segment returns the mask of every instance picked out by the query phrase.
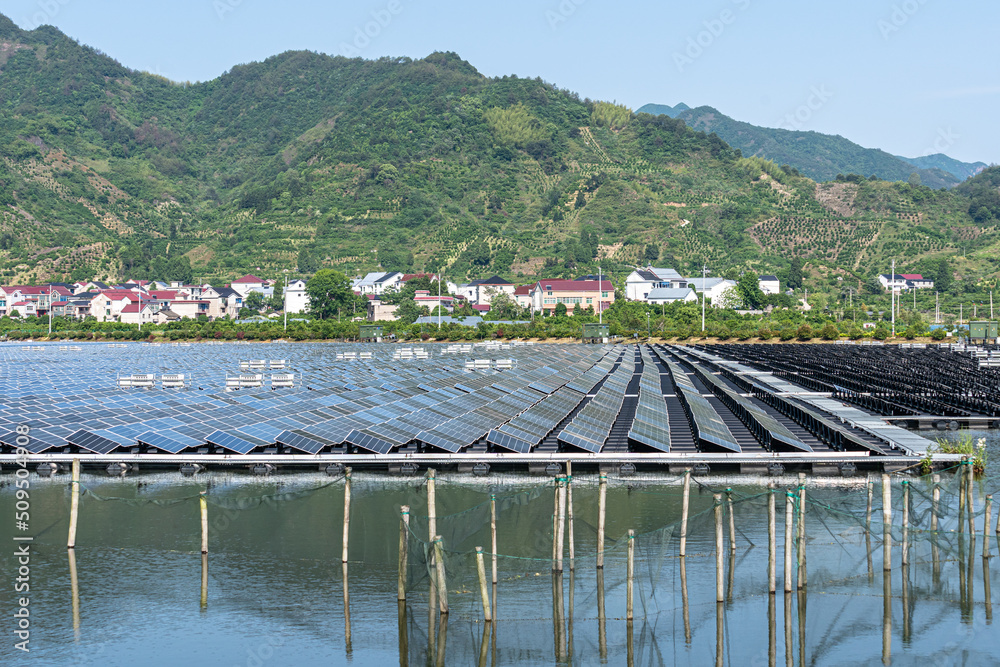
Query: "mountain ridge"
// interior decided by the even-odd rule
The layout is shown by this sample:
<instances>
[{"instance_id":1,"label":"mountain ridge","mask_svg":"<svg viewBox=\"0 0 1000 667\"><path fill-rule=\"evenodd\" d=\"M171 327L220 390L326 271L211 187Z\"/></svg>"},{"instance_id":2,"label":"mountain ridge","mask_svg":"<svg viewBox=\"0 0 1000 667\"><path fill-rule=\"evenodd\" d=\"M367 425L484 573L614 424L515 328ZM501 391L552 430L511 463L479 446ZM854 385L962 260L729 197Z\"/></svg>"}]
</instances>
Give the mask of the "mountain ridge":
<instances>
[{"instance_id":1,"label":"mountain ridge","mask_svg":"<svg viewBox=\"0 0 1000 667\"><path fill-rule=\"evenodd\" d=\"M323 266L353 273L374 270L440 270L459 279L499 274L513 280L594 272L598 262L611 271L657 261L691 273L708 260L722 269L779 273L797 256L827 276L861 277L893 256L914 272L967 244L983 266L998 237L988 187L965 192L939 192L920 185L860 179L820 184L765 159L742 156L715 133L698 131L679 119L640 113L609 102L593 102L537 78L486 77L455 53L437 52L426 57L365 60L295 50L237 66L211 81L186 86L130 69L49 27L24 32L0 20L4 40L0 68L0 281L25 282L81 276L227 280L249 271L275 276L285 268L308 274Z\"/></svg>"},{"instance_id":2,"label":"mountain ridge","mask_svg":"<svg viewBox=\"0 0 1000 667\"><path fill-rule=\"evenodd\" d=\"M942 154L911 158L893 155L880 149L863 147L841 136L816 132L763 127L736 120L707 105L692 108L682 103L676 106L649 104L640 107L639 112L662 113L684 120L694 128L714 132L746 155L756 155L791 165L806 175L819 181L833 181L837 174L856 173L867 177L873 174L885 180L907 180L912 173L918 173L923 184L936 188L951 187L986 168L985 162L966 163Z\"/></svg>"}]
</instances>

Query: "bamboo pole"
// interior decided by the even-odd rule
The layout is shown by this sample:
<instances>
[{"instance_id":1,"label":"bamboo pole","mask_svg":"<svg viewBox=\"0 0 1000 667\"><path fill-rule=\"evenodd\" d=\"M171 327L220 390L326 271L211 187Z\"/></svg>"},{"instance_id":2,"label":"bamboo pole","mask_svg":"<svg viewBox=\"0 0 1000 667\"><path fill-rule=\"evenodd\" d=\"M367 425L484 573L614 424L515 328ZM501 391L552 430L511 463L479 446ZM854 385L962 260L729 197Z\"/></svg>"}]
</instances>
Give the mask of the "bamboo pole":
<instances>
[{"instance_id":1,"label":"bamboo pole","mask_svg":"<svg viewBox=\"0 0 1000 667\"><path fill-rule=\"evenodd\" d=\"M433 542L436 564L439 605L440 614L448 614L449 610L445 567L443 557L442 536L436 535Z\"/></svg>"},{"instance_id":2,"label":"bamboo pole","mask_svg":"<svg viewBox=\"0 0 1000 667\"><path fill-rule=\"evenodd\" d=\"M806 492L805 487L806 477L805 473L798 473L799 486L798 491L799 500L798 517L798 588L802 590L807 584L806 534L805 524L806 506Z\"/></svg>"},{"instance_id":3,"label":"bamboo pole","mask_svg":"<svg viewBox=\"0 0 1000 667\"><path fill-rule=\"evenodd\" d=\"M491 555L492 565L492 584L495 586L498 582L497 539L497 529L496 524L497 520L496 505L496 498L495 494L491 494L491 545L492 551Z\"/></svg>"},{"instance_id":4,"label":"bamboo pole","mask_svg":"<svg viewBox=\"0 0 1000 667\"><path fill-rule=\"evenodd\" d=\"M208 556L204 552L201 556L202 561L201 566L201 579L200 602L200 609L203 611L207 609L208 599Z\"/></svg>"},{"instance_id":5,"label":"bamboo pole","mask_svg":"<svg viewBox=\"0 0 1000 667\"><path fill-rule=\"evenodd\" d=\"M68 549L68 560L70 576L71 593L72 618L74 633L74 640L79 642L80 636L80 600L75 551L74 549Z\"/></svg>"},{"instance_id":6,"label":"bamboo pole","mask_svg":"<svg viewBox=\"0 0 1000 667\"><path fill-rule=\"evenodd\" d=\"M909 518L910 496L910 487L908 479L902 482L903 488L903 498L902 521L903 525L902 546L901 552L902 562L904 566L909 565Z\"/></svg>"},{"instance_id":7,"label":"bamboo pole","mask_svg":"<svg viewBox=\"0 0 1000 667\"><path fill-rule=\"evenodd\" d=\"M691 471L687 470L684 474L684 487L682 501L682 511L680 533L680 548L679 555L683 557L686 555L686 547L690 491Z\"/></svg>"},{"instance_id":8,"label":"bamboo pole","mask_svg":"<svg viewBox=\"0 0 1000 667\"><path fill-rule=\"evenodd\" d=\"M971 460L967 464L968 473L967 471L967 504L969 528L969 532L970 536L974 536L976 532L974 502L974 466Z\"/></svg>"},{"instance_id":9,"label":"bamboo pole","mask_svg":"<svg viewBox=\"0 0 1000 667\"><path fill-rule=\"evenodd\" d=\"M409 510L409 506L404 505L400 507L400 529L399 544L398 565L399 569L398 576L398 601L406 601L406 584L408 564L408 556Z\"/></svg>"},{"instance_id":10,"label":"bamboo pole","mask_svg":"<svg viewBox=\"0 0 1000 667\"><path fill-rule=\"evenodd\" d=\"M492 621L492 618L485 570L485 566L482 547L475 547L476 553L477 570L479 582L481 598L484 615L484 621L488 623Z\"/></svg>"},{"instance_id":11,"label":"bamboo pole","mask_svg":"<svg viewBox=\"0 0 1000 667\"><path fill-rule=\"evenodd\" d=\"M882 480L883 544L883 567L884 571L891 571L891 527L892 515L891 498L892 492L889 474L882 474Z\"/></svg>"},{"instance_id":12,"label":"bamboo pole","mask_svg":"<svg viewBox=\"0 0 1000 667\"><path fill-rule=\"evenodd\" d=\"M557 549L556 553L557 557L556 563L558 572L562 572L564 568L564 557L567 491L565 479L561 479L557 481L557 488L559 500L559 507L557 523Z\"/></svg>"},{"instance_id":13,"label":"bamboo pole","mask_svg":"<svg viewBox=\"0 0 1000 667\"><path fill-rule=\"evenodd\" d=\"M791 592L792 588L792 554L793 532L793 496L790 492L786 492L785 525L784 567L784 590L786 594Z\"/></svg>"},{"instance_id":14,"label":"bamboo pole","mask_svg":"<svg viewBox=\"0 0 1000 667\"><path fill-rule=\"evenodd\" d=\"M724 570L722 550L723 548L723 537L722 494L713 494L715 519L716 572L716 578L717 600L720 603L724 601Z\"/></svg>"},{"instance_id":15,"label":"bamboo pole","mask_svg":"<svg viewBox=\"0 0 1000 667\"><path fill-rule=\"evenodd\" d=\"M552 570L557 571L556 563L557 565L558 547L558 524L559 518L560 496L559 479L558 477L553 480L554 484L552 523Z\"/></svg>"},{"instance_id":16,"label":"bamboo pole","mask_svg":"<svg viewBox=\"0 0 1000 667\"><path fill-rule=\"evenodd\" d=\"M726 500L728 512L730 551L736 551L735 523L733 511L732 490L727 488L726 491Z\"/></svg>"},{"instance_id":17,"label":"bamboo pole","mask_svg":"<svg viewBox=\"0 0 1000 667\"><path fill-rule=\"evenodd\" d=\"M983 536L983 558L987 559L991 557L991 551L989 537L989 529L991 521L991 513L993 496L990 494L985 497Z\"/></svg>"},{"instance_id":18,"label":"bamboo pole","mask_svg":"<svg viewBox=\"0 0 1000 667\"><path fill-rule=\"evenodd\" d=\"M769 593L774 594L776 590L776 512L775 491L772 484L769 495L768 510L768 544L769 548L768 557L768 581Z\"/></svg>"},{"instance_id":19,"label":"bamboo pole","mask_svg":"<svg viewBox=\"0 0 1000 667\"><path fill-rule=\"evenodd\" d=\"M205 492L201 492L199 498L201 521L201 554L208 554L208 517L207 502Z\"/></svg>"},{"instance_id":20,"label":"bamboo pole","mask_svg":"<svg viewBox=\"0 0 1000 667\"><path fill-rule=\"evenodd\" d=\"M567 498L566 500L568 524L569 565L570 572L575 569L575 547L574 524L574 513L572 495L572 463L567 461L566 465L567 471L566 494Z\"/></svg>"},{"instance_id":21,"label":"bamboo pole","mask_svg":"<svg viewBox=\"0 0 1000 667\"><path fill-rule=\"evenodd\" d=\"M627 573L626 620L631 621L634 619L634 560L635 538L635 531L631 529L628 532L627 559Z\"/></svg>"},{"instance_id":22,"label":"bamboo pole","mask_svg":"<svg viewBox=\"0 0 1000 667\"><path fill-rule=\"evenodd\" d=\"M74 550L78 523L80 476L80 459L73 459L72 464L71 499L71 505L70 520L67 547Z\"/></svg>"},{"instance_id":23,"label":"bamboo pole","mask_svg":"<svg viewBox=\"0 0 1000 667\"><path fill-rule=\"evenodd\" d=\"M959 482L959 505L958 528L958 533L964 533L966 501L966 481L967 479L964 459L958 472Z\"/></svg>"},{"instance_id":24,"label":"bamboo pole","mask_svg":"<svg viewBox=\"0 0 1000 667\"><path fill-rule=\"evenodd\" d=\"M428 540L433 543L436 533L436 470L430 467L427 471L427 477L426 482L428 522Z\"/></svg>"},{"instance_id":25,"label":"bamboo pole","mask_svg":"<svg viewBox=\"0 0 1000 667\"><path fill-rule=\"evenodd\" d=\"M602 473L599 477L598 521L597 536L597 559L596 568L604 568L605 519L606 509L607 481L607 475Z\"/></svg>"},{"instance_id":26,"label":"bamboo pole","mask_svg":"<svg viewBox=\"0 0 1000 667\"><path fill-rule=\"evenodd\" d=\"M932 477L933 488L932 493L932 505L931 528L932 533L936 533L938 529L938 520L940 496L940 474L934 474ZM931 536L936 538L936 535Z\"/></svg>"},{"instance_id":27,"label":"bamboo pole","mask_svg":"<svg viewBox=\"0 0 1000 667\"><path fill-rule=\"evenodd\" d=\"M342 563L348 563L348 558L349 533L350 517L351 491L352 482L351 479L351 468L346 466L345 471L344 506L343 528L342 543Z\"/></svg>"}]
</instances>

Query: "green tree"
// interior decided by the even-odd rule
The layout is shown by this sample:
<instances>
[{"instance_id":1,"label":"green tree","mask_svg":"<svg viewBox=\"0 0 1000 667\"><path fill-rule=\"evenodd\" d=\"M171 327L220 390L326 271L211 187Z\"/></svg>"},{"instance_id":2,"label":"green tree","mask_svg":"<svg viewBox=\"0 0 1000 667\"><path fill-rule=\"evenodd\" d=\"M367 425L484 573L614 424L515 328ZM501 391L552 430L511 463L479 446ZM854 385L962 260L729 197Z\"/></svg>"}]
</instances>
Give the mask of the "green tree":
<instances>
[{"instance_id":1,"label":"green tree","mask_svg":"<svg viewBox=\"0 0 1000 667\"><path fill-rule=\"evenodd\" d=\"M265 302L268 307L275 311L284 311L284 282L282 281L275 284L272 295Z\"/></svg>"},{"instance_id":2,"label":"green tree","mask_svg":"<svg viewBox=\"0 0 1000 667\"><path fill-rule=\"evenodd\" d=\"M944 291L948 290L951 286L953 282L953 275L949 260L946 257L941 259L938 264L934 279L935 287L937 290Z\"/></svg>"},{"instance_id":3,"label":"green tree","mask_svg":"<svg viewBox=\"0 0 1000 667\"><path fill-rule=\"evenodd\" d=\"M567 312L566 304L562 303L557 303L554 312L554 316L565 316Z\"/></svg>"},{"instance_id":4,"label":"green tree","mask_svg":"<svg viewBox=\"0 0 1000 667\"><path fill-rule=\"evenodd\" d=\"M354 296L349 279L342 272L331 269L320 269L306 282L306 291L309 297L309 312L321 319L328 319L336 317L339 309L351 306L354 300Z\"/></svg>"},{"instance_id":5,"label":"green tree","mask_svg":"<svg viewBox=\"0 0 1000 667\"><path fill-rule=\"evenodd\" d=\"M743 273L739 278L735 287L736 293L744 308L754 310L762 308L765 300L765 296L759 286L759 279L756 273L749 271Z\"/></svg>"},{"instance_id":6,"label":"green tree","mask_svg":"<svg viewBox=\"0 0 1000 667\"><path fill-rule=\"evenodd\" d=\"M307 247L302 247L298 253L297 268L299 272L308 274L316 272L320 266L318 261L312 253Z\"/></svg>"},{"instance_id":7,"label":"green tree","mask_svg":"<svg viewBox=\"0 0 1000 667\"><path fill-rule=\"evenodd\" d=\"M253 291L246 295L244 302L244 307L258 313L263 308L265 300L263 293L255 291Z\"/></svg>"},{"instance_id":8,"label":"green tree","mask_svg":"<svg viewBox=\"0 0 1000 667\"><path fill-rule=\"evenodd\" d=\"M647 244L644 251L644 258L647 262L651 263L655 262L659 259L660 253L659 247L654 244Z\"/></svg>"},{"instance_id":9,"label":"green tree","mask_svg":"<svg viewBox=\"0 0 1000 667\"><path fill-rule=\"evenodd\" d=\"M786 285L792 289L798 289L802 287L803 283L803 269L802 260L797 257L791 258L791 260L786 279Z\"/></svg>"}]
</instances>

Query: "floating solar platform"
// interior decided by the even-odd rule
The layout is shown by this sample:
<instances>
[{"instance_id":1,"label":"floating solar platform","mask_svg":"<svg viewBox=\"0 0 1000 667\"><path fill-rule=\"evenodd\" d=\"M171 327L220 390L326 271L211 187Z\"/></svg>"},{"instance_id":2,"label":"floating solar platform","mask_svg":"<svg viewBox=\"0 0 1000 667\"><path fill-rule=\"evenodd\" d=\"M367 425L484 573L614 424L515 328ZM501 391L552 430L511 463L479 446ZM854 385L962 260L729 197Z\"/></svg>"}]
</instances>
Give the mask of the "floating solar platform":
<instances>
[{"instance_id":1,"label":"floating solar platform","mask_svg":"<svg viewBox=\"0 0 1000 667\"><path fill-rule=\"evenodd\" d=\"M922 457L930 443L866 411L799 384L787 373L776 374L693 347L602 345L473 345L474 357L510 359L512 363L471 370L444 345L425 345L426 358L397 358L398 344L255 343L251 357L283 360L282 370L298 378L295 387L234 387L226 379L238 373L249 352L241 345L80 344L79 349L51 344L24 346L0 343L0 468L15 460L20 447L32 460L65 463L77 457L86 464L136 461L165 467L183 462L226 465L271 462L290 467L337 463L386 468L404 462L436 467L479 462L514 468L555 461L600 467L627 464L688 468L698 462L737 467L775 460L810 467L854 461L873 470ZM121 388L119 377L184 375L184 387Z\"/></svg>"}]
</instances>

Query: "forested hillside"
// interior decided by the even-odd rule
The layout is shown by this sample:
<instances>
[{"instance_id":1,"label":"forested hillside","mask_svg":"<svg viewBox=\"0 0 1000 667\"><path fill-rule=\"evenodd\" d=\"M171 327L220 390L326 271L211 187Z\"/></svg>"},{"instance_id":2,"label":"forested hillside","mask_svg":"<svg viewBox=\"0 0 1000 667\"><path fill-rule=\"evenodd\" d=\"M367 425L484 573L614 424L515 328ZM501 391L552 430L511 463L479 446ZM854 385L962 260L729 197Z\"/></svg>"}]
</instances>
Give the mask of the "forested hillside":
<instances>
[{"instance_id":1,"label":"forested hillside","mask_svg":"<svg viewBox=\"0 0 1000 667\"><path fill-rule=\"evenodd\" d=\"M258 63L239 65L212 82L182 85L129 69L47 26L27 33L0 16L0 281L8 283L83 276L227 279L252 271L274 276L286 267L306 273L328 266L352 274L368 270L441 270L454 279L498 274L510 278L584 274L599 261L611 271L649 260L693 273L707 261L717 274L749 268L780 273L795 256L807 261L812 276L867 276L897 257L897 268L919 270L942 256L965 253L957 271L996 272L997 216L987 183L950 192L854 176L822 185L762 158L745 158L717 136L690 129L683 121L582 98L537 79L485 77L454 53L370 61L291 51Z\"/></svg>"}]
</instances>

